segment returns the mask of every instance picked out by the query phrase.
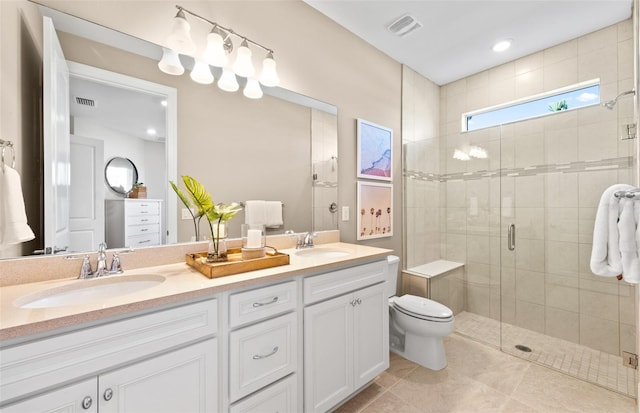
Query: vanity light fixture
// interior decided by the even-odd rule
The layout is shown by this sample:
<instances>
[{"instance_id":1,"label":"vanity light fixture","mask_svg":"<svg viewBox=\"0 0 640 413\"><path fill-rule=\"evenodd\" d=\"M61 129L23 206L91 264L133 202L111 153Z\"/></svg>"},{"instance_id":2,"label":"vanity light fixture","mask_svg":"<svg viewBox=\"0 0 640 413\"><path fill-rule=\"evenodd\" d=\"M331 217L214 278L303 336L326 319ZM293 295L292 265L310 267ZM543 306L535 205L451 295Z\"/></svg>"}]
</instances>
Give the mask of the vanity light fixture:
<instances>
[{"instance_id":1,"label":"vanity light fixture","mask_svg":"<svg viewBox=\"0 0 640 413\"><path fill-rule=\"evenodd\" d=\"M186 13L213 26L207 37L207 44L202 54L202 59L194 57L195 63L191 76L194 81L206 84L214 82L209 65L222 68L222 74L217 83L219 88L226 91L234 92L240 89L235 75L248 79L242 93L249 98L257 99L263 96L260 84L269 87L276 87L280 82L272 50L230 29L209 20L176 4L178 11L174 19L172 31L167 40L167 45L173 50L163 49L163 57L158 66L165 74L180 75L185 72L176 53L192 56L196 49L190 33L191 26L186 19ZM259 76L255 77L256 71L252 61L252 51L250 46L258 47L267 53L262 63L262 70ZM231 36L241 39L241 43L236 52L235 62L229 67L229 55L234 48Z\"/></svg>"}]
</instances>

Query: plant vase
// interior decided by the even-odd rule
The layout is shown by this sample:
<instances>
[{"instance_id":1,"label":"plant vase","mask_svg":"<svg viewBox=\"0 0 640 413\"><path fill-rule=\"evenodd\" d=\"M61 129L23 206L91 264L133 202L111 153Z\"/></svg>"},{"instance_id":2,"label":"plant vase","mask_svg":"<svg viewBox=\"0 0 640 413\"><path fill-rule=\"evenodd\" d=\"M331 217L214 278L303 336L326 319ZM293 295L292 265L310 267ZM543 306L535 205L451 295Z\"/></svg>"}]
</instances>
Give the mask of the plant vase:
<instances>
[{"instance_id":1,"label":"plant vase","mask_svg":"<svg viewBox=\"0 0 640 413\"><path fill-rule=\"evenodd\" d=\"M227 242L226 243L227 235L227 229L225 223L213 224L212 229L213 237L208 238L208 243L207 262L223 262L228 261Z\"/></svg>"}]
</instances>

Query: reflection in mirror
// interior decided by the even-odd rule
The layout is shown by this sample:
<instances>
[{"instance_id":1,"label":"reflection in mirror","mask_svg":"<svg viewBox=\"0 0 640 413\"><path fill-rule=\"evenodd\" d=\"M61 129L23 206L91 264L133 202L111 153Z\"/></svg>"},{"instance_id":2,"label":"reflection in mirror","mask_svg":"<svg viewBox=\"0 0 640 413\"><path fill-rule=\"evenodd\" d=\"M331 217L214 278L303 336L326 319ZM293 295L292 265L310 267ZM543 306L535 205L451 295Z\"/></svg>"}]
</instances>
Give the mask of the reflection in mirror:
<instances>
[{"instance_id":1,"label":"reflection in mirror","mask_svg":"<svg viewBox=\"0 0 640 413\"><path fill-rule=\"evenodd\" d=\"M118 157L114 157L107 162L105 169L105 178L110 189L117 193L125 196L131 192L134 186L138 181L138 172L134 163L127 158Z\"/></svg>"},{"instance_id":2,"label":"reflection in mirror","mask_svg":"<svg viewBox=\"0 0 640 413\"><path fill-rule=\"evenodd\" d=\"M179 181L181 175L190 175L200 180L211 193L214 201L227 203L251 200L282 201L284 225L269 231L270 235L288 230L301 231L337 229L337 217L330 206L337 202L337 109L332 105L280 88L265 88L264 98L257 100L246 99L241 93L229 93L194 83L186 72L183 76L170 76L157 69L163 51L160 46L39 5L40 13L52 17L66 59L72 67L77 65L110 72L171 88L176 91L176 106L164 108L178 114L174 126L168 118L166 126L174 129L177 137L173 147L166 141L166 168L174 168L174 180ZM167 184L172 175L164 175L154 186L149 180L153 178L144 173L138 159L126 152L109 153L105 145L103 166L113 156L125 157L134 161L139 170L139 179L152 190L156 186L167 195L162 212L163 242L189 242L193 235L193 225L181 219L183 208ZM230 221L229 237L238 237L245 218L243 211ZM83 120L72 116L70 128L77 133L83 126ZM105 189L103 204L115 195L103 181ZM188 57L179 56L187 70L191 67ZM97 133L86 138L102 139L105 134ZM177 225L174 231L168 223L172 218ZM69 96L70 105L74 104L75 96ZM148 198L161 198L150 194Z\"/></svg>"}]
</instances>

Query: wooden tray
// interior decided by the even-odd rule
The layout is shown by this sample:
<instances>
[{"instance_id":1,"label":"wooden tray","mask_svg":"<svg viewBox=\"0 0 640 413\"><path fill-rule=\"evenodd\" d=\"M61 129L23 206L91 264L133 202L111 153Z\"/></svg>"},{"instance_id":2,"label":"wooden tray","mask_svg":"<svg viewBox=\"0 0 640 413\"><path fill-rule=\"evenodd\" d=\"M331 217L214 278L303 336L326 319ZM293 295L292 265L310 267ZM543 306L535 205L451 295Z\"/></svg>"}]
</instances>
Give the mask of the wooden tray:
<instances>
[{"instance_id":1,"label":"wooden tray","mask_svg":"<svg viewBox=\"0 0 640 413\"><path fill-rule=\"evenodd\" d=\"M200 272L209 278L215 278L251 271L286 265L290 264L290 258L288 254L278 252L275 248L267 247L268 250L273 249L273 253L267 252L265 257L247 260L242 260L241 248L232 248L228 250L228 261L224 262L206 262L207 252L192 253L186 254L186 263Z\"/></svg>"}]
</instances>

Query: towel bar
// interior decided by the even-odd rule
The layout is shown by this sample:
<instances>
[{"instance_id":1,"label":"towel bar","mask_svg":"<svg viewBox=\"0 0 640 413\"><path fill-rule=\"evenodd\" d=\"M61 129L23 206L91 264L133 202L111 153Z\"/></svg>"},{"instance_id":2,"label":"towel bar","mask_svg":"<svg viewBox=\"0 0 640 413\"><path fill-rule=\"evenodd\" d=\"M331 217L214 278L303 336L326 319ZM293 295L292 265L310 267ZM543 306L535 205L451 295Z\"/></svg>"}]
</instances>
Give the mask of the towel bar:
<instances>
[{"instance_id":1,"label":"towel bar","mask_svg":"<svg viewBox=\"0 0 640 413\"><path fill-rule=\"evenodd\" d=\"M618 198L637 199L640 197L640 188L637 188L632 190L626 191L618 191L614 193L614 197Z\"/></svg>"}]
</instances>

